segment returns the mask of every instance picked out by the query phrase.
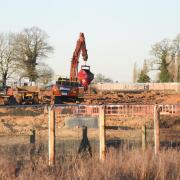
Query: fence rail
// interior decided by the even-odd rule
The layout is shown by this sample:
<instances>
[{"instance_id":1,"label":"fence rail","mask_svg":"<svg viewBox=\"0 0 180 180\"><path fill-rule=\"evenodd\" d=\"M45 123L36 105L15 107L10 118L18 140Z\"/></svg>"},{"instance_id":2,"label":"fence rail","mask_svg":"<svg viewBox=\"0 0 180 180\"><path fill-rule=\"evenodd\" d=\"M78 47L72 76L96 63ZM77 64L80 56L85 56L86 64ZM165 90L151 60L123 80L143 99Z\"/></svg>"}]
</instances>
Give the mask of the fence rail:
<instances>
[{"instance_id":1,"label":"fence rail","mask_svg":"<svg viewBox=\"0 0 180 180\"><path fill-rule=\"evenodd\" d=\"M104 105L106 106L105 111L105 115L120 116L124 117L129 116L152 116L154 112L154 105L145 105L125 104L120 104L118 105ZM97 116L99 113L99 107L100 109L101 105L63 105L61 106L55 106L55 109L60 112L61 115L68 115L68 114L72 115L74 114L82 116L84 115L85 116L89 115L92 116ZM158 105L161 111L160 114L163 115L168 115L175 116L180 115L180 104L172 105L167 105L169 104L164 105L160 104L161 105Z\"/></svg>"}]
</instances>

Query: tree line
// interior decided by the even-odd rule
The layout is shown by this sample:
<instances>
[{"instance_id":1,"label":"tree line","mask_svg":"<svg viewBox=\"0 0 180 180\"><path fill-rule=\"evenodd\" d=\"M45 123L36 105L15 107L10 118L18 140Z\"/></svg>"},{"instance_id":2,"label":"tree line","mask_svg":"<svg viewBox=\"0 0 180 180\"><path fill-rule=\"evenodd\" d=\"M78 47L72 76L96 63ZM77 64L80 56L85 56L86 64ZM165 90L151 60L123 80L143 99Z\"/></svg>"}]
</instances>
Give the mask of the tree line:
<instances>
[{"instance_id":1,"label":"tree line","mask_svg":"<svg viewBox=\"0 0 180 180\"><path fill-rule=\"evenodd\" d=\"M29 78L30 82L37 82L48 83L51 79L53 75L53 71L43 60L49 56L49 54L53 52L53 48L48 42L48 36L46 32L41 29L37 27L33 27L29 28L24 28L21 32L13 33L0 33L0 74L3 86L6 86L7 80L9 78L18 79L20 82L23 77Z\"/></svg>"},{"instance_id":2,"label":"tree line","mask_svg":"<svg viewBox=\"0 0 180 180\"><path fill-rule=\"evenodd\" d=\"M153 45L152 46L150 50L150 57L144 60L143 68L139 69L138 69L136 61L134 64L133 71L133 82L150 82L151 80L149 75L148 75L150 71L156 71L157 75L156 82L180 82L180 34L178 34L175 38L171 40L169 39L163 39L162 41L158 42Z\"/></svg>"}]
</instances>

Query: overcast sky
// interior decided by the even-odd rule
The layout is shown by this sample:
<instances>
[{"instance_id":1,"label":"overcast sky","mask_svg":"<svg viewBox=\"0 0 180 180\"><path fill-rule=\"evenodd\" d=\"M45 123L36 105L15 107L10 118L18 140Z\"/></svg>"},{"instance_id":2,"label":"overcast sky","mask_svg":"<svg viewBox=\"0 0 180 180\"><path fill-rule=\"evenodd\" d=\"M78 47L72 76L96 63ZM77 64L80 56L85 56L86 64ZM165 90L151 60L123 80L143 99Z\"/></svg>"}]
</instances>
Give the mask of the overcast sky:
<instances>
[{"instance_id":1,"label":"overcast sky","mask_svg":"<svg viewBox=\"0 0 180 180\"><path fill-rule=\"evenodd\" d=\"M180 31L180 0L63 0L0 0L0 32L16 32L28 27L37 26L46 31L49 36L49 42L55 49L54 54L49 57L46 61L54 70L56 74L69 75L70 66L70 62L75 46L78 37L80 32L84 32L89 56L88 63L92 68L92 72L96 74L101 73L113 79L122 82L132 82L132 72L133 64L136 60L140 66L142 64L144 59L149 56L149 52L151 45L165 38L174 38Z\"/></svg>"}]
</instances>

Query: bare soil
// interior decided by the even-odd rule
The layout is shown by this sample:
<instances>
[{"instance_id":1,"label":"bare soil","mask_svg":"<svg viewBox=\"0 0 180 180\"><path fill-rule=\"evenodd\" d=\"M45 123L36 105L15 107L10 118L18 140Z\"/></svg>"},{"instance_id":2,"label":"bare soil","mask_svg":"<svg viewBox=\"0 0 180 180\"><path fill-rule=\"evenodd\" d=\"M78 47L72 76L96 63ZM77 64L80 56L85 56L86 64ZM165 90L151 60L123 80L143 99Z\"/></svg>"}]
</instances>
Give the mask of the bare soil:
<instances>
[{"instance_id":1,"label":"bare soil","mask_svg":"<svg viewBox=\"0 0 180 180\"><path fill-rule=\"evenodd\" d=\"M88 93L86 94L84 98L86 100L84 100L86 104L96 104L121 103L127 103L146 104L156 104L154 103L161 104L179 104L180 102L180 93L175 93L169 92L169 93L161 91L149 91L136 93L130 92L132 93L126 93L114 91L110 92L111 91L105 92L107 91L101 91L103 92L92 93L94 92Z\"/></svg>"}]
</instances>

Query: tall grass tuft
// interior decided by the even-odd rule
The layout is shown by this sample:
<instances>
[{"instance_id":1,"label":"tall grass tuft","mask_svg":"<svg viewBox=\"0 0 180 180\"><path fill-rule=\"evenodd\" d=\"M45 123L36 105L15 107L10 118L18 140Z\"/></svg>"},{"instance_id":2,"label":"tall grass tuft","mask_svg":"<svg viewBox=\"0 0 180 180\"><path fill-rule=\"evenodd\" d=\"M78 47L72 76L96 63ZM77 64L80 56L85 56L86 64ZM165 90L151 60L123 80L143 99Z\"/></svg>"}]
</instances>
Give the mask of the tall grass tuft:
<instances>
[{"instance_id":1,"label":"tall grass tuft","mask_svg":"<svg viewBox=\"0 0 180 180\"><path fill-rule=\"evenodd\" d=\"M94 154L92 158L88 156L82 155L73 154L66 156L61 155L57 156L56 161L55 167L48 167L48 161L47 156L44 154L31 159L32 160L27 160L27 157L19 159L15 157L11 157L4 155L0 157L0 179L33 179L44 179L42 180L51 179L62 179L66 180L71 179L83 179L87 180L91 179L95 180L104 179L133 180L152 180L156 179L161 180L180 180L180 155L179 150L168 149L166 150L162 150L158 156L154 155L153 149L149 149L145 152L143 152L139 149L128 150L124 149L120 151L112 148L108 150L106 159L103 163L99 159L98 154Z\"/></svg>"}]
</instances>

